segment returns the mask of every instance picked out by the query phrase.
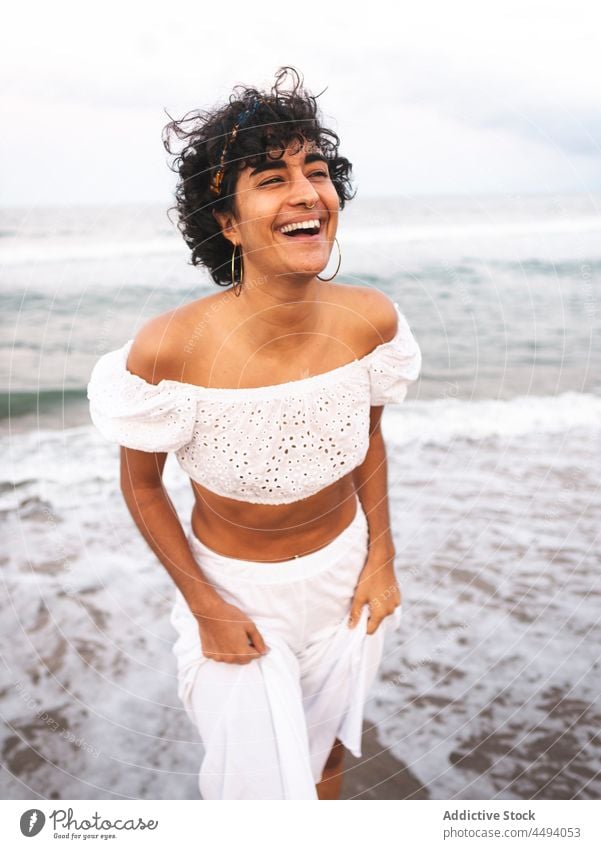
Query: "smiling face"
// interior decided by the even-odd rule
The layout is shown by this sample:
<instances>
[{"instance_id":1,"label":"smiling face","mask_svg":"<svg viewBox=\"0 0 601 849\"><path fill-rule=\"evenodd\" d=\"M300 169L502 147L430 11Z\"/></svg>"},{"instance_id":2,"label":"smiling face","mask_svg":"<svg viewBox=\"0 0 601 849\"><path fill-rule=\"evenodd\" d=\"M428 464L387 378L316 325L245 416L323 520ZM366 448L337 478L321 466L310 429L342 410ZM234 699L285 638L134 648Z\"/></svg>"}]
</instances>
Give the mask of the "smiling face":
<instances>
[{"instance_id":1,"label":"smiling face","mask_svg":"<svg viewBox=\"0 0 601 849\"><path fill-rule=\"evenodd\" d=\"M312 142L290 144L282 156L280 150L255 167L249 166L242 170L237 179L234 201L235 213L213 213L222 228L223 235L242 250L245 280L254 279L264 276L278 278L311 279L324 270L328 262L338 225L339 199L336 189L330 178L326 158ZM293 224L303 224L302 229L294 228Z\"/></svg>"}]
</instances>

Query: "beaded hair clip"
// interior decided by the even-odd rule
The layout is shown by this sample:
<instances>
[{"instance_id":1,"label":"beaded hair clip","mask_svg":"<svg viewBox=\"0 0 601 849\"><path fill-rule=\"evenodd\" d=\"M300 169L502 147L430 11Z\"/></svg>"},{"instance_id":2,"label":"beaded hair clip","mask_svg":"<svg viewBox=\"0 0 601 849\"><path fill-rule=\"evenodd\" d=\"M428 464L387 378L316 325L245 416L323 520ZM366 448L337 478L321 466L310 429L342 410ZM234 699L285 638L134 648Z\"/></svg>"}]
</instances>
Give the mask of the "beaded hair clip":
<instances>
[{"instance_id":1,"label":"beaded hair clip","mask_svg":"<svg viewBox=\"0 0 601 849\"><path fill-rule=\"evenodd\" d=\"M265 103L264 99L255 97L253 105L240 112L237 117L236 122L229 136L224 145L220 158L219 166L212 179L210 185L210 191L216 197L220 195L222 182L224 174L226 156L229 149L235 140L239 129L251 118L254 116L260 104Z\"/></svg>"}]
</instances>

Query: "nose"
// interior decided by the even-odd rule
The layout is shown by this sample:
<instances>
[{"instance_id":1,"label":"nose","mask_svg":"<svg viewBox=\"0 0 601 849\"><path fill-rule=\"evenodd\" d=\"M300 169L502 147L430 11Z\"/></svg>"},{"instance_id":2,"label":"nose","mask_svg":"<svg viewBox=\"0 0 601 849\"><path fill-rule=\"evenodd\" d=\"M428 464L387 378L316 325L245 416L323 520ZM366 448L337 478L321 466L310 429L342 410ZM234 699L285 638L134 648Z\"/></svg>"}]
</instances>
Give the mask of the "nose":
<instances>
[{"instance_id":1,"label":"nose","mask_svg":"<svg viewBox=\"0 0 601 849\"><path fill-rule=\"evenodd\" d=\"M319 195L311 181L303 174L302 170L298 170L290 182L291 186L289 201L292 205L304 204L310 206L314 205L319 199Z\"/></svg>"}]
</instances>

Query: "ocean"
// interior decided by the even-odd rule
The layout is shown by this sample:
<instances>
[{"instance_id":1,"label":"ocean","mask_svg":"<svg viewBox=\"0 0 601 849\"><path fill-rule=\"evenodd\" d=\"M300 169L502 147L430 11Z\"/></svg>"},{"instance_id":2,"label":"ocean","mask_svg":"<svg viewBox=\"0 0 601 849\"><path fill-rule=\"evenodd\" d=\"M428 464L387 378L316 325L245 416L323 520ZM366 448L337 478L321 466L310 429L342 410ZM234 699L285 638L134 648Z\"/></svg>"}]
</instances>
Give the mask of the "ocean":
<instances>
[{"instance_id":1,"label":"ocean","mask_svg":"<svg viewBox=\"0 0 601 849\"><path fill-rule=\"evenodd\" d=\"M402 405L386 407L382 425L388 449L390 505L403 603L403 626L390 638L380 674L366 707L366 726L433 799L599 798L601 790L600 622L601 502L601 195L569 196L519 196L355 198L340 216L341 282L376 286L399 302L423 351L423 371ZM0 504L3 526L2 689L3 798L196 798L201 745L177 698L172 629L168 620L173 583L134 526L119 490L118 447L105 442L90 424L85 387L98 356L121 345L149 318L216 289L206 273L189 265L187 248L167 214L168 203L161 205L0 209L0 293L3 322L0 429L3 457ZM188 481L172 456L168 457L165 482L184 526L188 524L193 499Z\"/></svg>"}]
</instances>

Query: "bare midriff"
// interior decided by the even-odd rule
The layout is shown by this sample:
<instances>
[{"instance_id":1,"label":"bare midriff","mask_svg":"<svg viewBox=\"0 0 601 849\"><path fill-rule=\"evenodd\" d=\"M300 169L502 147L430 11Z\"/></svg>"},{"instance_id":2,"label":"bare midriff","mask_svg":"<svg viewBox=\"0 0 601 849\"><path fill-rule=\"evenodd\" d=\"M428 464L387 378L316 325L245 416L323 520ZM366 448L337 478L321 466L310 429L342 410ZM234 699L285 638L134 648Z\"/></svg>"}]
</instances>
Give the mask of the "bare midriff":
<instances>
[{"instance_id":1,"label":"bare midriff","mask_svg":"<svg viewBox=\"0 0 601 849\"><path fill-rule=\"evenodd\" d=\"M195 498L191 522L192 530L199 540L212 550L227 557L253 561L270 562L284 561L316 551L328 544L350 525L357 513L356 492L352 472L310 497L287 504L266 505L224 498L191 480Z\"/></svg>"}]
</instances>

